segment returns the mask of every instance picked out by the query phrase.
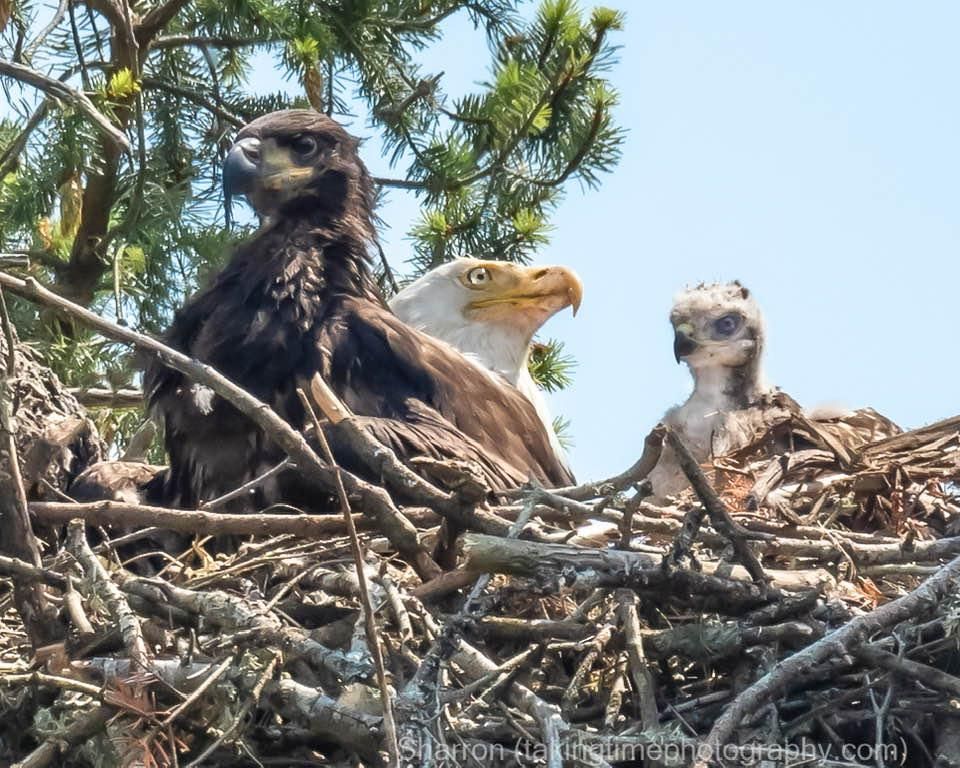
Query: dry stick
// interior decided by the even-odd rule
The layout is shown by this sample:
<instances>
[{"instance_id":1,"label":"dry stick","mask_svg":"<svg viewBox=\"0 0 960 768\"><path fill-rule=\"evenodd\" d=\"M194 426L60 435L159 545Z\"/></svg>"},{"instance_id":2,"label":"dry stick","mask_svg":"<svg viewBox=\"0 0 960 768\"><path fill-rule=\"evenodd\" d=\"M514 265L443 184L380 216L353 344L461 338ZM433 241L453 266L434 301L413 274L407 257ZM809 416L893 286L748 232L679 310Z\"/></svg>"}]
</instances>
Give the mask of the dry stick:
<instances>
[{"instance_id":1,"label":"dry stick","mask_svg":"<svg viewBox=\"0 0 960 768\"><path fill-rule=\"evenodd\" d=\"M585 483L581 485L555 489L551 492L560 496L579 501L584 501L604 495L621 491L633 484L644 480L658 463L661 455L664 436L667 430L664 425L658 424L645 438L643 451L640 458L627 470L615 476L602 481Z\"/></svg>"},{"instance_id":2,"label":"dry stick","mask_svg":"<svg viewBox=\"0 0 960 768\"><path fill-rule=\"evenodd\" d=\"M898 657L897 655L873 646L865 646L853 652L855 656L861 660L898 674L910 680L917 681L955 697L960 695L960 678L943 671L915 661Z\"/></svg>"},{"instance_id":3,"label":"dry stick","mask_svg":"<svg viewBox=\"0 0 960 768\"><path fill-rule=\"evenodd\" d=\"M402 596L398 588L387 574L383 574L378 579L385 592L388 605L389 605L398 629L401 645L406 643L415 637L409 615L403 603Z\"/></svg>"},{"instance_id":4,"label":"dry stick","mask_svg":"<svg viewBox=\"0 0 960 768\"><path fill-rule=\"evenodd\" d=\"M87 503L30 502L30 513L39 521L49 524L65 523L80 517L89 525L116 526L146 526L200 535L248 535L269 537L289 534L304 538L315 538L344 535L345 521L332 515L285 514L231 514L194 510L174 510L161 507L145 506L109 501ZM441 517L425 509L407 510L406 514L418 523L426 526L438 524ZM375 521L361 514L354 514L351 519L358 528L375 528ZM120 538L113 543L123 543Z\"/></svg>"},{"instance_id":5,"label":"dry stick","mask_svg":"<svg viewBox=\"0 0 960 768\"><path fill-rule=\"evenodd\" d=\"M66 576L52 570L37 566L17 558L0 556L0 575L12 576L16 581L33 582L41 582L55 587L66 588L68 580Z\"/></svg>"},{"instance_id":6,"label":"dry stick","mask_svg":"<svg viewBox=\"0 0 960 768\"><path fill-rule=\"evenodd\" d=\"M440 700L445 704L461 702L472 697L476 694L476 701L463 710L463 719L467 719L473 714L472 710L476 708L485 697L489 696L491 692L503 686L520 667L539 650L535 647L530 647L500 664L495 670L473 680L455 691L445 691L440 693Z\"/></svg>"},{"instance_id":7,"label":"dry stick","mask_svg":"<svg viewBox=\"0 0 960 768\"><path fill-rule=\"evenodd\" d=\"M52 764L62 765L62 759L75 747L83 743L104 729L108 721L115 712L115 708L108 706L100 706L89 713L80 717L63 731L49 738L21 761L13 764L10 768L46 768Z\"/></svg>"},{"instance_id":8,"label":"dry stick","mask_svg":"<svg viewBox=\"0 0 960 768\"><path fill-rule=\"evenodd\" d=\"M361 454L365 457L380 457L380 477L393 477L399 472L404 472L413 477L421 491L421 496L429 502L436 501L437 490L406 468L393 452L371 438L354 424L353 415L348 407L341 402L320 375L316 374L310 382L310 393L331 424L344 428L348 433L357 432L367 440L361 444ZM378 513L377 518L383 531L400 553L410 561L420 578L427 581L439 575L443 571L420 543L420 534L401 511L394 509L387 515ZM330 466L336 470L335 480L338 490L346 474L331 460ZM328 453L330 448L325 435L320 434L320 438ZM314 428L319 435L321 431L319 423L314 420ZM307 405L306 395L301 395L302 401ZM307 412L312 414L312 410L308 407Z\"/></svg>"},{"instance_id":9,"label":"dry stick","mask_svg":"<svg viewBox=\"0 0 960 768\"><path fill-rule=\"evenodd\" d=\"M399 750L390 694L386 676L383 656L375 621L375 615L370 599L364 554L351 513L349 501L341 478L340 469L335 460L325 435L310 401L302 389L298 388L297 393L313 425L316 436L327 461L334 471L337 491L355 565L368 647L373 657L378 685L380 689L386 745L389 757L389 764L395 768L399 768ZM317 402L320 407L327 406L323 413L331 423L335 424L342 420L345 408L329 389L327 393L331 400Z\"/></svg>"},{"instance_id":10,"label":"dry stick","mask_svg":"<svg viewBox=\"0 0 960 768\"><path fill-rule=\"evenodd\" d=\"M439 714L435 711L438 698L436 694L441 665L453 657L462 641L460 637L469 619L479 619L480 615L474 605L489 583L491 577L489 573L482 573L476 580L458 612L448 619L442 630L438 631L431 647L422 660L416 672L402 690L398 703L405 711L401 737L402 741L411 744L419 743L416 723L429 719L430 714ZM516 537L531 518L536 506L532 501L528 501L508 532L508 536ZM551 739L546 741L552 765L556 760L554 746L555 740ZM544 731L552 733L554 729L544 720Z\"/></svg>"},{"instance_id":11,"label":"dry stick","mask_svg":"<svg viewBox=\"0 0 960 768\"><path fill-rule=\"evenodd\" d=\"M291 679L270 680L264 685L260 699L261 710L276 712L288 720L304 722L315 736L330 738L347 749L358 753L363 759L365 765L378 765L378 757L381 717L345 707L327 696L320 689L300 683ZM312 762L309 765L321 765L324 763Z\"/></svg>"},{"instance_id":12,"label":"dry stick","mask_svg":"<svg viewBox=\"0 0 960 768\"><path fill-rule=\"evenodd\" d=\"M70 551L81 565L95 592L119 626L120 632L131 659L144 670L149 670L149 656L138 617L131 609L126 598L118 586L114 584L106 570L90 548L86 540L83 520L74 520L69 523L67 535L67 544Z\"/></svg>"},{"instance_id":13,"label":"dry stick","mask_svg":"<svg viewBox=\"0 0 960 768\"><path fill-rule=\"evenodd\" d=\"M755 581L764 583L767 579L759 560L747 544L747 539L767 540L771 536L752 533L738 525L731 517L725 505L708 481L696 460L674 430L668 429L666 435L667 442L674 451L681 468L710 516L714 528L731 542L738 561L746 568Z\"/></svg>"},{"instance_id":14,"label":"dry stick","mask_svg":"<svg viewBox=\"0 0 960 768\"><path fill-rule=\"evenodd\" d=\"M641 725L644 732L653 733L659 724L659 714L656 701L656 692L654 680L644 652L643 641L636 604L636 596L631 590L617 590L616 597L618 602L620 623L624 634L624 643L626 648L631 676L638 701Z\"/></svg>"},{"instance_id":15,"label":"dry stick","mask_svg":"<svg viewBox=\"0 0 960 768\"><path fill-rule=\"evenodd\" d=\"M115 409L120 408L141 408L144 404L145 398L142 390L130 388L113 389L105 388L69 388L68 392L74 396L84 408L107 407Z\"/></svg>"},{"instance_id":16,"label":"dry stick","mask_svg":"<svg viewBox=\"0 0 960 768\"><path fill-rule=\"evenodd\" d=\"M693 596L711 600L715 610L738 614L783 598L783 592L767 585L687 570L667 571L656 565L652 556L642 553L513 540L470 533L463 537L462 548L466 556L465 568L491 573L502 573L545 580L549 579L551 583L575 588L622 587L645 593L654 592L661 598L676 595L688 600Z\"/></svg>"},{"instance_id":17,"label":"dry stick","mask_svg":"<svg viewBox=\"0 0 960 768\"><path fill-rule=\"evenodd\" d=\"M370 664L365 659L361 660L325 646L300 627L283 625L276 613L264 613L262 602L253 603L249 600L218 590L199 591L175 586L159 579L146 579L123 572L118 573L124 593L144 599L146 605L160 611L162 616L173 608L184 612L183 621L188 622L190 616L201 616L209 624L233 634L250 631L252 642L258 645L276 645L302 658L314 668L326 670L347 682L371 676Z\"/></svg>"},{"instance_id":18,"label":"dry stick","mask_svg":"<svg viewBox=\"0 0 960 768\"><path fill-rule=\"evenodd\" d=\"M222 506L234 499L245 496L271 478L288 468L295 470L295 466L287 457L277 464L241 486L227 493L208 501L201 502L199 506L201 510L209 511Z\"/></svg>"},{"instance_id":19,"label":"dry stick","mask_svg":"<svg viewBox=\"0 0 960 768\"><path fill-rule=\"evenodd\" d=\"M663 569L670 570L680 566L682 562L689 554L702 526L706 512L706 508L700 504L692 507L684 516L680 529L674 539L669 552L665 553L662 563Z\"/></svg>"},{"instance_id":20,"label":"dry stick","mask_svg":"<svg viewBox=\"0 0 960 768\"><path fill-rule=\"evenodd\" d=\"M225 674L235 662L235 656L228 656L223 662L210 673L196 689L195 689L163 719L162 725L171 725L182 713L196 702L203 694L212 685Z\"/></svg>"},{"instance_id":21,"label":"dry stick","mask_svg":"<svg viewBox=\"0 0 960 768\"><path fill-rule=\"evenodd\" d=\"M561 711L568 717L573 713L584 680L591 671L598 657L603 653L613 636L615 627L612 622L612 615L608 615L606 619L596 632L586 652L580 660L570 680L561 697Z\"/></svg>"},{"instance_id":22,"label":"dry stick","mask_svg":"<svg viewBox=\"0 0 960 768\"><path fill-rule=\"evenodd\" d=\"M751 531L770 535L768 539L757 543L760 549L771 556L809 558L830 562L843 558L852 559L862 574L865 567L902 564L896 572L920 562L937 563L960 554L960 537L950 537L920 541L901 541L892 537L869 536L847 531L837 532L828 540L824 538L825 531L805 526L778 525L759 520L745 520L745 524ZM666 555L670 564L678 564L686 556L698 534L701 541L714 548L722 545L728 540L711 529L698 533L706 511L701 504L695 505L682 516L682 523L677 519L680 515L667 508L656 508L641 501L639 510L650 514L666 514L662 517L634 516L633 526L637 531L660 535L675 535L671 552ZM606 512L604 518L615 522L622 522L614 513Z\"/></svg>"},{"instance_id":23,"label":"dry stick","mask_svg":"<svg viewBox=\"0 0 960 768\"><path fill-rule=\"evenodd\" d=\"M623 696L627 689L628 660L626 653L620 652L617 657L614 667L614 677L604 710L603 725L603 730L610 732L614 731L617 719L623 704Z\"/></svg>"},{"instance_id":24,"label":"dry stick","mask_svg":"<svg viewBox=\"0 0 960 768\"><path fill-rule=\"evenodd\" d=\"M0 468L0 542L0 550L40 567L41 563L39 548L31 525L16 439L16 423L14 411L16 378L16 350L13 330L7 310L4 294L0 287L0 320L6 348L6 359L0 370L0 452L5 452L8 466L4 474ZM60 639L61 634L57 625L53 609L46 597L42 584L34 583L16 584L14 588L14 601L30 640L35 649Z\"/></svg>"},{"instance_id":25,"label":"dry stick","mask_svg":"<svg viewBox=\"0 0 960 768\"><path fill-rule=\"evenodd\" d=\"M276 666L280 659L281 654L277 650L265 665L253 686L248 691L244 691L246 695L244 703L236 713L230 725L221 731L218 737L212 742L195 758L184 768L200 768L211 754L215 751L236 732L248 714L259 701L263 689L269 679L273 676Z\"/></svg>"},{"instance_id":26,"label":"dry stick","mask_svg":"<svg viewBox=\"0 0 960 768\"><path fill-rule=\"evenodd\" d=\"M707 760L699 759L692 768L707 768L727 743L742 720L770 702L777 695L802 678L814 667L835 656L844 656L856 650L869 636L888 629L933 608L958 586L960 579L960 556L948 563L913 591L870 612L856 617L843 626L802 650L784 660L736 697L714 724L705 741Z\"/></svg>"},{"instance_id":27,"label":"dry stick","mask_svg":"<svg viewBox=\"0 0 960 768\"><path fill-rule=\"evenodd\" d=\"M96 107L85 94L54 78L50 77L28 67L6 60L0 59L0 75L4 75L30 85L47 94L70 104L80 110L90 118L104 135L120 149L125 152L130 150L130 145L124 133L118 128L103 114Z\"/></svg>"},{"instance_id":28,"label":"dry stick","mask_svg":"<svg viewBox=\"0 0 960 768\"><path fill-rule=\"evenodd\" d=\"M322 462L303 435L295 430L266 404L257 399L214 369L147 336L123 327L63 298L43 287L31 278L22 280L0 271L0 283L18 294L80 320L109 337L120 340L152 353L163 363L211 389L249 418L292 459L307 480L326 490L335 491L335 480L331 469ZM348 493L359 497L361 510L375 517L383 532L402 555L421 567L423 551L419 543L416 530L398 511L386 491L363 481L347 472L341 470L340 477Z\"/></svg>"},{"instance_id":29,"label":"dry stick","mask_svg":"<svg viewBox=\"0 0 960 768\"><path fill-rule=\"evenodd\" d=\"M310 394L326 414L328 407L337 417L331 419L342 436L367 464L369 471L382 479L384 484L400 494L416 498L463 527L474 528L495 535L505 535L509 529L509 524L488 512L475 509L473 503L481 499L461 499L458 494L442 491L426 481L401 462L395 454L369 435L347 406L340 402L327 384L318 374L310 381ZM487 496L485 488L480 498Z\"/></svg>"},{"instance_id":30,"label":"dry stick","mask_svg":"<svg viewBox=\"0 0 960 768\"><path fill-rule=\"evenodd\" d=\"M88 618L84 610L80 593L74 588L72 580L68 580L67 588L63 596L64 605L66 608L71 621L76 628L82 639L88 639L95 634L95 630Z\"/></svg>"},{"instance_id":31,"label":"dry stick","mask_svg":"<svg viewBox=\"0 0 960 768\"><path fill-rule=\"evenodd\" d=\"M424 602L435 600L474 584L482 574L476 571L468 571L459 569L445 572L439 576L416 587L408 592L413 596Z\"/></svg>"},{"instance_id":32,"label":"dry stick","mask_svg":"<svg viewBox=\"0 0 960 768\"><path fill-rule=\"evenodd\" d=\"M44 686L67 691L73 691L85 694L97 701L101 701L105 693L104 687L71 678L52 675L37 671L18 674L4 674L0 679L0 685L10 687L33 686Z\"/></svg>"},{"instance_id":33,"label":"dry stick","mask_svg":"<svg viewBox=\"0 0 960 768\"><path fill-rule=\"evenodd\" d=\"M625 502L622 516L618 523L618 528L620 535L619 549L629 549L633 536L633 521L635 515L643 501L649 494L649 483L645 483L645 487L641 487L637 489L636 493Z\"/></svg>"}]
</instances>

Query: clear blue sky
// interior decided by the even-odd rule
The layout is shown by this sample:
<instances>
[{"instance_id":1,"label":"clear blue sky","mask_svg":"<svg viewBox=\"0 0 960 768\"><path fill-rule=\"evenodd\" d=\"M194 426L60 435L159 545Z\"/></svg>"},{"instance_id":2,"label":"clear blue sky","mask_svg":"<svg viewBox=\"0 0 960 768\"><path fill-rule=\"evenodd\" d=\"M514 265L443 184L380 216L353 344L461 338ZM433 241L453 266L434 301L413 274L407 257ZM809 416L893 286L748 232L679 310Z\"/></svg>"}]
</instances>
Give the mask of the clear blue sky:
<instances>
[{"instance_id":1,"label":"clear blue sky","mask_svg":"<svg viewBox=\"0 0 960 768\"><path fill-rule=\"evenodd\" d=\"M673 295L688 282L738 278L753 290L765 311L768 328L767 377L804 404L871 405L908 428L960 412L957 305L960 301L960 103L958 99L960 5L948 1L911 4L892 2L660 2L613 2L627 13L620 60L611 77L622 95L617 119L630 130L621 164L596 190L582 193L574 186L556 218L552 239L537 261L571 265L585 281L585 299L578 317L557 316L545 328L547 334L564 339L579 363L572 389L552 397L553 409L572 420L574 469L583 480L616 472L638 457L644 435L670 405L685 398L690 384L686 368L674 364L667 316ZM489 61L482 37L460 19L448 25L446 39L422 59L430 72L444 71L445 88L456 93L487 76L476 64ZM394 192L382 215L390 226L385 243L393 263L401 263L410 249L403 235L416 214L416 200ZM370 142L366 158L377 170L387 170Z\"/></svg>"}]
</instances>

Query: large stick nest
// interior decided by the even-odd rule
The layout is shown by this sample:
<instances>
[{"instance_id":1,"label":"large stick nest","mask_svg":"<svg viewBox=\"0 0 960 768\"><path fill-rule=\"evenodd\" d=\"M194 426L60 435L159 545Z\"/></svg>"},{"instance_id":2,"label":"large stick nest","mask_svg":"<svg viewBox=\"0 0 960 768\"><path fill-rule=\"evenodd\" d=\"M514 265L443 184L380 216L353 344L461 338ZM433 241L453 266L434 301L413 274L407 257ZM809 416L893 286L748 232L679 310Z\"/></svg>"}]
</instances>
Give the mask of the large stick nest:
<instances>
[{"instance_id":1,"label":"large stick nest","mask_svg":"<svg viewBox=\"0 0 960 768\"><path fill-rule=\"evenodd\" d=\"M957 648L959 559L960 417L877 441L856 422L824 427L787 408L751 426L739 449L703 468L685 467L695 486L667 507L645 502L644 476L659 453L665 430L651 432L638 465L609 481L553 492L531 489L495 497L479 487L469 467L418 463L417 470L433 480L412 489L404 468L383 459L385 490L421 500L414 506L380 503L346 483L365 556L365 580L384 660L401 764L415 766L604 766L746 764L827 766L960 765L960 683ZM176 512L112 503L82 505L34 501L31 508L36 532L45 544L41 565L0 559L0 760L31 766L263 766L387 764L391 744L345 520L266 512L240 519L210 511ZM14 608L14 584L40 582L61 614L63 642L35 650ZM21 399L22 454L73 406L61 393L31 388L33 400ZM348 419L335 428L350 430L362 450L362 428ZM46 481L65 489L65 475Z\"/></svg>"}]
</instances>

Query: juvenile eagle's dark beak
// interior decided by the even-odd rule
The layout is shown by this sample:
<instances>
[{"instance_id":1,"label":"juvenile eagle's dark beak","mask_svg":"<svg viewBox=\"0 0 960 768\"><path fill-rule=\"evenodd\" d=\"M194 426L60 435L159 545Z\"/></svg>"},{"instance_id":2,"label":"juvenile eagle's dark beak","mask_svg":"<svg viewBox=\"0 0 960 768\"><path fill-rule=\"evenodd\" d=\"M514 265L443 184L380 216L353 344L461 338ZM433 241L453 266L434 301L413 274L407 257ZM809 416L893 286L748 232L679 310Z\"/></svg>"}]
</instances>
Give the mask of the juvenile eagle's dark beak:
<instances>
[{"instance_id":1,"label":"juvenile eagle's dark beak","mask_svg":"<svg viewBox=\"0 0 960 768\"><path fill-rule=\"evenodd\" d=\"M676 362L680 363L683 358L689 355L697 349L697 343L690 334L695 330L688 324L681 324L675 328L675 335L673 348Z\"/></svg>"},{"instance_id":2,"label":"juvenile eagle's dark beak","mask_svg":"<svg viewBox=\"0 0 960 768\"><path fill-rule=\"evenodd\" d=\"M253 190L255 182L259 175L260 157L260 140L253 137L247 137L236 142L229 151L223 166L222 177L226 223L228 230L232 223L232 198L236 196L245 195Z\"/></svg>"}]
</instances>

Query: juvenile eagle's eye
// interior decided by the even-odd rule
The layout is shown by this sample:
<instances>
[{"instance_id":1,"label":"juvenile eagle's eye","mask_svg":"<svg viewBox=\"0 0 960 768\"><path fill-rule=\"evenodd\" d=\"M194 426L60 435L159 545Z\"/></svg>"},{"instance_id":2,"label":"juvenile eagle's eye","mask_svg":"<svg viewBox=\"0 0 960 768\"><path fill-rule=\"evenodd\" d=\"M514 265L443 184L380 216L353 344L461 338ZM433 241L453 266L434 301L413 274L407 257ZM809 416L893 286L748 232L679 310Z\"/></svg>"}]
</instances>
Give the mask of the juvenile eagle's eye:
<instances>
[{"instance_id":1,"label":"juvenile eagle's eye","mask_svg":"<svg viewBox=\"0 0 960 768\"><path fill-rule=\"evenodd\" d=\"M291 145L295 153L304 158L312 156L317 151L317 141L311 136L304 134L296 135L292 140Z\"/></svg>"},{"instance_id":2,"label":"juvenile eagle's eye","mask_svg":"<svg viewBox=\"0 0 960 768\"><path fill-rule=\"evenodd\" d=\"M469 285L474 286L481 286L487 284L492 279L489 270L484 267L477 267L470 270L467 274L466 278Z\"/></svg>"},{"instance_id":3,"label":"juvenile eagle's eye","mask_svg":"<svg viewBox=\"0 0 960 768\"><path fill-rule=\"evenodd\" d=\"M712 324L714 335L721 338L728 337L732 335L739 328L742 318L736 314L728 314L716 320Z\"/></svg>"}]
</instances>

